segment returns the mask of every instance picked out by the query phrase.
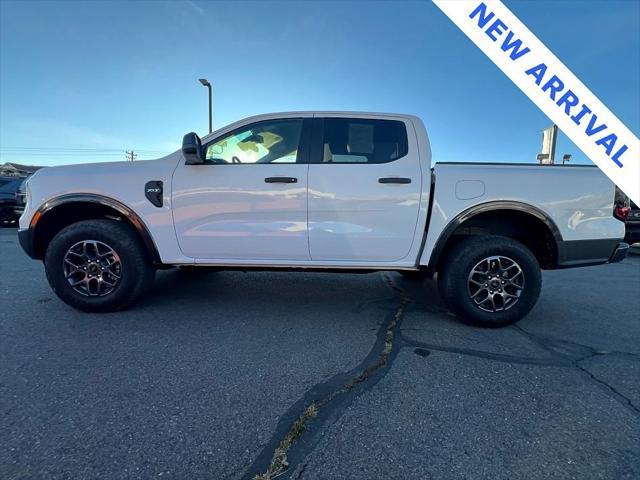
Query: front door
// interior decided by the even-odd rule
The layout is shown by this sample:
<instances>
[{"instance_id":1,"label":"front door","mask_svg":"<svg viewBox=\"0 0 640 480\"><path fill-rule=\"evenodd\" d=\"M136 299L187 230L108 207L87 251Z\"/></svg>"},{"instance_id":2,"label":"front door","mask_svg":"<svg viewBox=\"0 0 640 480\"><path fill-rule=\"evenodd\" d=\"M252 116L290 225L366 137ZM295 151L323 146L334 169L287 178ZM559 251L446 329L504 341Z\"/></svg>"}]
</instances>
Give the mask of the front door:
<instances>
[{"instance_id":1,"label":"front door","mask_svg":"<svg viewBox=\"0 0 640 480\"><path fill-rule=\"evenodd\" d=\"M328 117L314 120L318 124L314 136L309 174L309 239L311 259L320 261L381 262L397 261L407 257L412 245L419 213L422 184L422 173L413 127L408 120Z\"/></svg>"},{"instance_id":2,"label":"front door","mask_svg":"<svg viewBox=\"0 0 640 480\"><path fill-rule=\"evenodd\" d=\"M179 245L184 254L199 259L219 259L225 261L265 260L309 260L307 221L307 180L308 166L304 146L308 121L301 118L288 118L261 121L240 127L217 138L203 146L205 165L179 165L174 174L172 188L172 200L175 229Z\"/></svg>"}]
</instances>

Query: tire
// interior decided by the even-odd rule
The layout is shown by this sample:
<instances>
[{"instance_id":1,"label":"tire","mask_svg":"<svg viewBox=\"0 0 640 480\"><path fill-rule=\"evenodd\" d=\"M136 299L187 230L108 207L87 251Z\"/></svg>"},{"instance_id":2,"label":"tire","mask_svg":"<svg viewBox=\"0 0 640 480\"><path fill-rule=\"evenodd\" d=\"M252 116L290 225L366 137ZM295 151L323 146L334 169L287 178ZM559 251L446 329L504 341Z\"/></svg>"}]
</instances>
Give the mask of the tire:
<instances>
[{"instance_id":1,"label":"tire","mask_svg":"<svg viewBox=\"0 0 640 480\"><path fill-rule=\"evenodd\" d=\"M60 299L72 307L87 312L110 312L124 309L133 303L151 286L155 271L139 238L130 226L115 220L98 219L82 221L70 225L61 230L51 241L46 251L44 262L47 279L53 290ZM79 283L74 287L70 282Z\"/></svg>"},{"instance_id":2,"label":"tire","mask_svg":"<svg viewBox=\"0 0 640 480\"><path fill-rule=\"evenodd\" d=\"M519 242L506 237L496 236L482 236L465 238L446 256L439 280L439 289L445 303L463 322L479 327L501 327L515 323L527 315L537 302L541 288L541 272L538 262L529 249Z\"/></svg>"}]
</instances>

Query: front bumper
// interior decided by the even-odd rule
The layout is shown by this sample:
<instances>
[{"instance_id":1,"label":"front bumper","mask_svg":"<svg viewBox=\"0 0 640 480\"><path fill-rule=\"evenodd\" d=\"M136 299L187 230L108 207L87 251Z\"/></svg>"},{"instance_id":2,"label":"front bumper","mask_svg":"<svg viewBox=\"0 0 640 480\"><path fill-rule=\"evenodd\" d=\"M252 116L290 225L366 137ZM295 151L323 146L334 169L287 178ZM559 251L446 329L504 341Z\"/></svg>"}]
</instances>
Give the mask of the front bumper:
<instances>
[{"instance_id":1,"label":"front bumper","mask_svg":"<svg viewBox=\"0 0 640 480\"><path fill-rule=\"evenodd\" d=\"M33 239L33 229L18 229L18 239L20 244L22 248L27 254L27 255L33 259L37 259L35 252L34 244Z\"/></svg>"}]
</instances>

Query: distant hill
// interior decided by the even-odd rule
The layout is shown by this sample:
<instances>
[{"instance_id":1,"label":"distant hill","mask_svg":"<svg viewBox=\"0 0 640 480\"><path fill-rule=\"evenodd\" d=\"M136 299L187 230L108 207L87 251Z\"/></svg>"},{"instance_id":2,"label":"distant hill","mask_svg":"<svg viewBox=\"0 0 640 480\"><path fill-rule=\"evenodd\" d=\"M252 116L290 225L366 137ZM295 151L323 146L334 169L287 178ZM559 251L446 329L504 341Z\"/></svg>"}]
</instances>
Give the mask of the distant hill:
<instances>
[{"instance_id":1,"label":"distant hill","mask_svg":"<svg viewBox=\"0 0 640 480\"><path fill-rule=\"evenodd\" d=\"M0 176L10 176L25 177L30 175L39 169L44 167L36 166L19 164L11 162L6 162L0 166Z\"/></svg>"}]
</instances>

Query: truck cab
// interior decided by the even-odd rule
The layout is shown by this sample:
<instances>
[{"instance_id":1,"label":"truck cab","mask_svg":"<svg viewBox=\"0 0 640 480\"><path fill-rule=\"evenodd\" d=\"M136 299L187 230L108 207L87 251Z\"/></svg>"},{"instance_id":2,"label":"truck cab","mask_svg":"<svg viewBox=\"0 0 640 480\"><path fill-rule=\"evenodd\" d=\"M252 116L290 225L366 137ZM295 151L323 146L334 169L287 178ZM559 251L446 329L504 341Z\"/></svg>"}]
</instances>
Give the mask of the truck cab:
<instances>
[{"instance_id":1,"label":"truck cab","mask_svg":"<svg viewBox=\"0 0 640 480\"><path fill-rule=\"evenodd\" d=\"M420 153L417 131L411 118L389 115L347 117L335 114L301 116L289 113L278 118L257 119L202 142L202 159L178 165L172 178L172 207L177 238L181 251L199 263L227 263L237 261L268 261L273 264L379 264L383 266L414 265L421 238L417 223L425 220L430 184L430 152ZM424 145L428 145L425 132L421 130Z\"/></svg>"}]
</instances>

